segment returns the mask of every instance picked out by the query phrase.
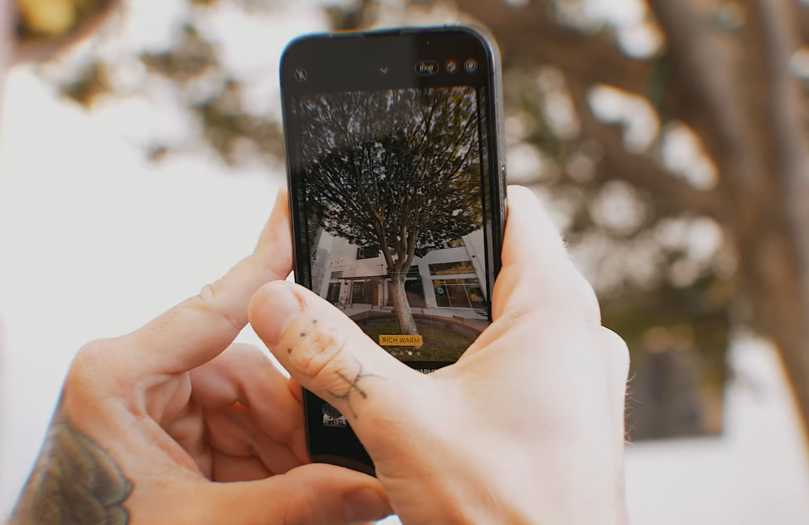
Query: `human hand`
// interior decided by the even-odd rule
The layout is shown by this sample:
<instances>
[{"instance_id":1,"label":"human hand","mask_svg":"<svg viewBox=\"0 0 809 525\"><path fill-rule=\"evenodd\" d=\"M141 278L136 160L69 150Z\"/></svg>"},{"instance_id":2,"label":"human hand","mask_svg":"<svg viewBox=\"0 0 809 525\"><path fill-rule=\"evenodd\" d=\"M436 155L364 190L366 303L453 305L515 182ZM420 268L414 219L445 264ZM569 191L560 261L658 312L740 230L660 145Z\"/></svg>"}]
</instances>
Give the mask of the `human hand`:
<instances>
[{"instance_id":1,"label":"human hand","mask_svg":"<svg viewBox=\"0 0 809 525\"><path fill-rule=\"evenodd\" d=\"M246 323L248 300L263 283L288 276L291 265L291 242L286 196L281 194L255 251L216 283L129 335L88 344L76 357L66 379L63 394L44 447L15 510L12 524L107 524L201 523L314 525L344 523L381 518L390 512L379 482L372 477L327 465L307 465L299 385L280 374L264 352L246 345L235 345L223 353Z\"/></svg>"},{"instance_id":2,"label":"human hand","mask_svg":"<svg viewBox=\"0 0 809 525\"><path fill-rule=\"evenodd\" d=\"M625 386L628 370L628 352L624 341L601 325L599 307L591 287L572 265L559 234L530 191L511 187L502 267L493 293L493 323L473 344L458 363L427 376L410 369L384 351L341 312L305 288L282 282L267 283L254 297L250 307L250 323L286 369L305 387L337 407L347 418L370 455L394 510L406 524L469 523L618 524L624 521L623 467Z\"/></svg>"}]
</instances>

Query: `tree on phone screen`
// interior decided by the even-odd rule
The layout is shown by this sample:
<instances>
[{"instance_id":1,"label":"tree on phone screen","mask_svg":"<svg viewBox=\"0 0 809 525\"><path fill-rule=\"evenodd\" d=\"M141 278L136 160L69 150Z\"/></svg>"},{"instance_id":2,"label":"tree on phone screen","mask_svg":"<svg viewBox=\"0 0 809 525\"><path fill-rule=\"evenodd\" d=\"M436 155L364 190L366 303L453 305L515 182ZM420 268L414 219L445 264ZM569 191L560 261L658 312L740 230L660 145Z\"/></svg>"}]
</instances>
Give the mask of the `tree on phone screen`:
<instances>
[{"instance_id":1,"label":"tree on phone screen","mask_svg":"<svg viewBox=\"0 0 809 525\"><path fill-rule=\"evenodd\" d=\"M402 334L417 334L418 330L405 289L406 276L414 260L482 227L481 173L476 92L472 87L412 89L326 94L307 97L298 105L302 150L301 158L305 159L306 203L312 215L320 217L320 226L331 234L345 239L357 246L382 253L391 283L390 293L394 311Z\"/></svg>"}]
</instances>

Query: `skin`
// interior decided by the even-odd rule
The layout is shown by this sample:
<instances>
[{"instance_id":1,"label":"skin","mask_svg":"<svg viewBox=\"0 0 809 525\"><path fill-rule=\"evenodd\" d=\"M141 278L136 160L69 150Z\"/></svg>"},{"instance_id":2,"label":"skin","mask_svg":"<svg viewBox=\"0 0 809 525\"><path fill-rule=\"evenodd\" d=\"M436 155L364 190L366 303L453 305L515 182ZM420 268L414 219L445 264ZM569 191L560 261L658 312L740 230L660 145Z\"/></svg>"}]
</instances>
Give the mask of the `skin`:
<instances>
[{"instance_id":1,"label":"skin","mask_svg":"<svg viewBox=\"0 0 809 525\"><path fill-rule=\"evenodd\" d=\"M65 381L62 398L38 461L20 497L11 521L12 525L198 523L313 525L351 523L382 518L391 511L380 483L372 477L334 466L309 464L305 448L300 388L295 380L287 379L271 362L266 352L250 346L230 344L246 323L249 299L262 284L286 277L291 269L291 243L285 193L281 195L254 253L240 262L226 276L129 335L90 343L77 354Z\"/></svg>"},{"instance_id":2,"label":"skin","mask_svg":"<svg viewBox=\"0 0 809 525\"><path fill-rule=\"evenodd\" d=\"M304 386L330 402L345 415L375 462L378 477L394 510L406 524L467 523L617 524L626 522L623 486L624 400L629 361L626 345L617 335L601 326L599 307L592 289L572 265L559 235L532 192L514 186L509 191L509 213L501 271L493 295L493 323L455 365L425 377L391 357L336 308L304 288L283 281L267 284L254 296L250 308L251 325L286 369Z\"/></svg>"},{"instance_id":3,"label":"skin","mask_svg":"<svg viewBox=\"0 0 809 525\"><path fill-rule=\"evenodd\" d=\"M625 522L623 483L623 407L629 355L622 339L601 326L594 292L571 264L558 234L530 191L512 187L502 269L493 294L494 321L457 364L425 377L393 359L338 310L309 291L281 280L291 269L289 221L283 193L255 251L221 279L132 334L88 344L72 363L48 438L12 517L12 524L101 523L230 523L335 524L378 519L395 510L405 524L581 524ZM345 414L375 462L379 480L334 466L306 464L300 383L330 401ZM271 364L265 352L243 345L229 346L248 319L293 378L287 379Z\"/></svg>"}]
</instances>

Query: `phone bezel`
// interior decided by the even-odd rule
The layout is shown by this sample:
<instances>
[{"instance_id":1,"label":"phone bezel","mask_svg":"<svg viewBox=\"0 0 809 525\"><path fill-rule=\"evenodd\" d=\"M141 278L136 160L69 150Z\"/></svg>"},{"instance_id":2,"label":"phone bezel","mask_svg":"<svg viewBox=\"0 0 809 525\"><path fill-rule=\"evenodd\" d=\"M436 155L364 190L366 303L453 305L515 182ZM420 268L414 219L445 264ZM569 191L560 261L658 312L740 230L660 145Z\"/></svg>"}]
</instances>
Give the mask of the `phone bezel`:
<instances>
[{"instance_id":1,"label":"phone bezel","mask_svg":"<svg viewBox=\"0 0 809 525\"><path fill-rule=\"evenodd\" d=\"M485 204L491 210L486 213L487 244L487 293L490 298L501 266L501 249L504 231L506 194L504 154L502 76L499 52L493 39L479 29L467 26L444 26L396 28L365 32L308 34L297 38L288 44L281 58L280 76L287 154L287 178L291 216L295 276L298 283L306 286L309 282L309 247L301 212L303 207L294 176L302 171L293 152L294 119L290 119L292 99L303 94L340 91L459 85L485 87L485 111L487 140L485 154L488 173ZM310 428L319 415L321 399L310 392L304 391L304 404L307 444L312 460L336 464L369 473L374 473L373 463L357 439L358 449L337 453L317 453ZM437 60L440 64L455 55L474 58L480 62L479 75L465 74L462 60L460 74L451 75L443 70L435 75L421 76L404 67L405 63L416 63L422 60ZM386 75L374 74L373 70L387 63L391 69ZM295 74L302 67L306 72L306 82L296 81ZM418 363L410 362L408 366L419 367Z\"/></svg>"}]
</instances>

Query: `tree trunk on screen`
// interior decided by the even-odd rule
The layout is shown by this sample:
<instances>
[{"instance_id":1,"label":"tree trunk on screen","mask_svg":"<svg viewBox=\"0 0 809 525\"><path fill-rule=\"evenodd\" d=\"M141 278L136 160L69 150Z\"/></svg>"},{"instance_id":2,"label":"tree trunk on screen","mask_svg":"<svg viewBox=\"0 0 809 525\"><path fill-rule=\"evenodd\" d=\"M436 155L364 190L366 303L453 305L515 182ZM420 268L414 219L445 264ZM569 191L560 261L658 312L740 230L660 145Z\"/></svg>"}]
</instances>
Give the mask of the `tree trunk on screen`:
<instances>
[{"instance_id":1,"label":"tree trunk on screen","mask_svg":"<svg viewBox=\"0 0 809 525\"><path fill-rule=\"evenodd\" d=\"M399 325L401 334L410 335L417 335L418 331L407 296L405 288L405 282L407 273L407 269L402 272L391 273L391 294L394 311Z\"/></svg>"}]
</instances>

